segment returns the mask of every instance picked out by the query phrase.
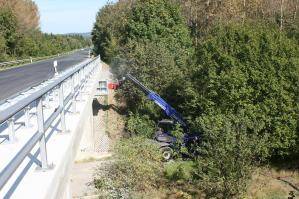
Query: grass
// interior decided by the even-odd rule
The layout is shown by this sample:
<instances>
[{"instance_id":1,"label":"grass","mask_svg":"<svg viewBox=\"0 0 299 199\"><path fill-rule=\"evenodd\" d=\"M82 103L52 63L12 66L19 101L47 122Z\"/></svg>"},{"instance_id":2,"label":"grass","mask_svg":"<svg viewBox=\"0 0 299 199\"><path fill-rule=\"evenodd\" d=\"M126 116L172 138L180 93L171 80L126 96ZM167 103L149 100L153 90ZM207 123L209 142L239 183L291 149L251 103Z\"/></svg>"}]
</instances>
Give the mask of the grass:
<instances>
[{"instance_id":1,"label":"grass","mask_svg":"<svg viewBox=\"0 0 299 199\"><path fill-rule=\"evenodd\" d=\"M271 165L271 166L260 167L256 169L249 184L247 192L243 198L244 199L294 199L299 198L299 173L298 169L294 168L287 167L280 165L280 167L275 166ZM153 195L160 195L160 198L205 198L204 194L202 194L195 184L190 183L187 187L185 183L176 183L174 188L167 190L165 189L155 190L161 194L157 193ZM189 178L192 171L192 162L174 162L166 165L166 177L171 180L172 179L178 182L183 179L185 180ZM171 177L177 177L176 172L181 170L180 179L174 179ZM197 191L196 195L192 194L192 189Z\"/></svg>"},{"instance_id":2,"label":"grass","mask_svg":"<svg viewBox=\"0 0 299 199\"><path fill-rule=\"evenodd\" d=\"M111 154L107 154L109 155L105 155L94 157L90 157L76 161L74 162L77 163L87 163L101 160L102 161L107 161L112 159Z\"/></svg>"},{"instance_id":3,"label":"grass","mask_svg":"<svg viewBox=\"0 0 299 199\"><path fill-rule=\"evenodd\" d=\"M195 166L194 162L190 161L174 161L170 162L167 162L165 166L165 171L164 173L166 178L171 181L187 181L190 179L192 179L192 177L194 170L194 166Z\"/></svg>"},{"instance_id":4,"label":"grass","mask_svg":"<svg viewBox=\"0 0 299 199\"><path fill-rule=\"evenodd\" d=\"M287 199L288 197L292 198L292 192L294 196L293 198L299 197L299 175L298 170L278 168L272 167L261 167L256 170L251 181L247 194L248 198L253 199Z\"/></svg>"}]
</instances>

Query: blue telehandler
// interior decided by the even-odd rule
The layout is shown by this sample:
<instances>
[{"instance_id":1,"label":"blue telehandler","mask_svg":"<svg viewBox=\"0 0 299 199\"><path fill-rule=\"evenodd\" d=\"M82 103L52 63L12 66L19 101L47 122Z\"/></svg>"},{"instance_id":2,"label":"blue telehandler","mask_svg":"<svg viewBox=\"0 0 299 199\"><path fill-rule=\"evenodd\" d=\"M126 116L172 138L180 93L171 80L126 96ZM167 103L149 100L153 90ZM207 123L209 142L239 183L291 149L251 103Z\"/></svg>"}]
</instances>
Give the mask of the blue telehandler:
<instances>
[{"instance_id":1,"label":"blue telehandler","mask_svg":"<svg viewBox=\"0 0 299 199\"><path fill-rule=\"evenodd\" d=\"M166 161L172 158L175 150L178 150L178 147L180 148L183 146L178 146L179 143L188 149L190 156L191 151L193 151L192 147L195 144L199 143L200 139L200 134L191 134L189 128L187 124L183 118L180 113L179 113L170 105L156 93L146 87L133 76L130 74L126 74L119 82L115 87L121 86L126 80L130 80L133 84L145 94L149 100L153 101L154 103L160 107L169 118L170 119L163 119L158 122L157 127L154 138L158 143L162 152L163 157ZM183 129L184 134L182 140L178 140L178 138L174 137L171 131L174 130L177 124ZM184 154L185 156L188 154Z\"/></svg>"}]
</instances>

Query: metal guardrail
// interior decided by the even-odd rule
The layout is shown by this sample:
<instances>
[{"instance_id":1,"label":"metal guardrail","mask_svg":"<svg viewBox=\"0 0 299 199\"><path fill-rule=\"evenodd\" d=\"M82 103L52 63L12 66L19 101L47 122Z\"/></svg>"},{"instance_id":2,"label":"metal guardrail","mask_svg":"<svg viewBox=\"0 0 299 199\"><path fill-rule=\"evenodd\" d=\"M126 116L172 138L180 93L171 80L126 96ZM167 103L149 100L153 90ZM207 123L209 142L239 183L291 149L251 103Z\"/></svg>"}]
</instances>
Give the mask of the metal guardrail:
<instances>
[{"instance_id":1,"label":"metal guardrail","mask_svg":"<svg viewBox=\"0 0 299 199\"><path fill-rule=\"evenodd\" d=\"M34 87L36 87L36 86L41 84L46 81L48 80L44 80L43 82L40 82L33 85L23 90L12 95L8 98L6 99L0 100L0 106L10 100L26 92ZM80 51L78 50L74 50L72 51L71 51L64 53L56 55L43 57L36 58L32 59L33 61L31 63L34 61L40 61L56 57L67 55L71 54L77 51ZM23 61L24 61L24 60L19 60L20 62L18 62L21 63L27 63L26 60L31 60L29 59L25 59L25 60L25 62L22 62L20 61ZM7 62L4 62L0 63L0 67L1 69L1 64L4 63L9 63ZM89 56L90 58L90 55Z\"/></svg>"},{"instance_id":2,"label":"metal guardrail","mask_svg":"<svg viewBox=\"0 0 299 199\"><path fill-rule=\"evenodd\" d=\"M3 104L7 103L8 101L13 99L17 97L18 96L22 95L22 94L27 92L33 88L39 85L45 83L43 82L49 81L47 80L49 79L45 80L41 82L34 84L31 86L21 91L17 92L14 94L5 99L0 100L0 106Z\"/></svg>"},{"instance_id":3,"label":"metal guardrail","mask_svg":"<svg viewBox=\"0 0 299 199\"><path fill-rule=\"evenodd\" d=\"M19 60L10 61L6 62L0 62L0 67L13 65L16 64L29 63L33 63L34 61L45 60L43 59L48 59L61 56L63 55L67 55L72 53L76 51L77 51L79 50L74 50L72 51L67 52L63 53L60 53L56 55L40 57L33 58L31 57L27 59Z\"/></svg>"},{"instance_id":4,"label":"metal guardrail","mask_svg":"<svg viewBox=\"0 0 299 199\"><path fill-rule=\"evenodd\" d=\"M35 102L38 130L6 166L0 173L0 190L1 190L23 161L30 153L33 148L39 143L40 157L40 165L41 169L46 170L52 166L48 164L45 133L58 116L60 119L62 132L66 132L65 113L66 105L70 104L72 107L72 112L76 113L76 98L82 99L82 89L84 85L94 72L100 60L100 57L96 57L91 61L83 65L80 65L67 72L54 81L32 94L22 99L11 106L0 112L0 125L6 123L7 123L9 131L9 141L13 142L15 139L14 116L23 111L24 111L25 121L25 126L29 126L29 115L30 105ZM45 120L43 113L43 97L56 88L58 88L59 92L59 107ZM70 92L65 98L64 93L64 84L66 84L70 83Z\"/></svg>"}]
</instances>

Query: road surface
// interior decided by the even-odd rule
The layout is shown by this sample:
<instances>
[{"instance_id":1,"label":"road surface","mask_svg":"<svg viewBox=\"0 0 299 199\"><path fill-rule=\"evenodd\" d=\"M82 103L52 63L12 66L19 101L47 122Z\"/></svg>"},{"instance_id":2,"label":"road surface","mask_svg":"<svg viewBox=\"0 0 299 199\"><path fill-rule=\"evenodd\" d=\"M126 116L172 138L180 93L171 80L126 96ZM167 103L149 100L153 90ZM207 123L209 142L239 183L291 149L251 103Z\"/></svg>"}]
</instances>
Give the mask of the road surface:
<instances>
[{"instance_id":1,"label":"road surface","mask_svg":"<svg viewBox=\"0 0 299 199\"><path fill-rule=\"evenodd\" d=\"M27 64L23 66L6 70L4 71L0 71L0 101L4 100L13 95L28 88L38 84L54 76L53 60L58 60L58 73L65 70L87 59L88 59L88 50L81 50L72 54L59 57L60 58L54 58L30 64Z\"/></svg>"}]
</instances>

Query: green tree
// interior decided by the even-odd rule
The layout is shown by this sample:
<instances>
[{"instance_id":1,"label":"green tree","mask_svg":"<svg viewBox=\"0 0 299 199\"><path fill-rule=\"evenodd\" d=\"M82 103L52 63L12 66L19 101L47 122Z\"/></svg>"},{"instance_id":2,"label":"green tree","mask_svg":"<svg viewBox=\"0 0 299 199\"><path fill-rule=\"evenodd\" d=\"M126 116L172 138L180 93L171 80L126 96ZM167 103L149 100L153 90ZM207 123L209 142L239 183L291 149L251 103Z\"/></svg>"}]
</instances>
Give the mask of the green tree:
<instances>
[{"instance_id":1,"label":"green tree","mask_svg":"<svg viewBox=\"0 0 299 199\"><path fill-rule=\"evenodd\" d=\"M96 18L96 22L92 31L92 40L94 44L94 52L101 55L102 60L106 61L106 62L110 63L114 57L118 55L121 44L121 40L123 33L124 25L127 19L128 14L129 10L128 3L130 2L124 1L120 1L114 4L110 3L100 9L98 13Z\"/></svg>"},{"instance_id":2,"label":"green tree","mask_svg":"<svg viewBox=\"0 0 299 199\"><path fill-rule=\"evenodd\" d=\"M141 43L135 42L131 42L126 47L131 50L125 50L123 57L130 61L125 61L125 69L123 74L129 72L138 78L144 85L158 93L164 97L169 96L168 100L171 100L171 95L168 95L169 91L168 88L174 83L183 77L183 73L177 65L176 65L174 56L168 49L164 44L159 44L152 42L147 42ZM142 113L150 114L151 118L155 118L159 117L160 110L157 106L152 103L149 103L147 99L141 91L129 82L122 87L122 92L126 98L129 109L134 112L139 111Z\"/></svg>"},{"instance_id":3,"label":"green tree","mask_svg":"<svg viewBox=\"0 0 299 199\"><path fill-rule=\"evenodd\" d=\"M0 9L0 31L1 35L5 38L6 42L6 46L8 47L8 52L10 55L14 55L15 45L16 47L17 31L17 22L16 18L13 14L12 10L11 9L7 7L4 7Z\"/></svg>"},{"instance_id":4,"label":"green tree","mask_svg":"<svg viewBox=\"0 0 299 199\"><path fill-rule=\"evenodd\" d=\"M6 49L7 51L6 41L4 37L2 37L4 36L0 34L0 62L3 61L5 61L6 57Z\"/></svg>"},{"instance_id":5,"label":"green tree","mask_svg":"<svg viewBox=\"0 0 299 199\"><path fill-rule=\"evenodd\" d=\"M128 118L126 126L127 126L127 130L129 131L131 135L137 135L149 138L152 138L154 135L156 128L155 123L151 120L150 120L148 115L139 115L138 113L134 115L135 114L130 113Z\"/></svg>"},{"instance_id":6,"label":"green tree","mask_svg":"<svg viewBox=\"0 0 299 199\"><path fill-rule=\"evenodd\" d=\"M39 50L36 42L34 36L36 35L33 33L29 35L22 35L18 40L16 48L16 53L18 57L22 57L27 58L30 56L32 57L37 56Z\"/></svg>"},{"instance_id":7,"label":"green tree","mask_svg":"<svg viewBox=\"0 0 299 199\"><path fill-rule=\"evenodd\" d=\"M283 34L276 29L261 25L247 26L230 25L225 27L215 28L203 42L198 46L197 56L199 66L190 71L189 86L184 87L185 92L177 93L186 99L183 108L188 115L193 119L205 113L214 114L235 114L244 109L245 115L253 121L257 121L263 127L259 129L259 134L267 135L269 138L267 155L281 155L295 150L298 137L297 131L298 127L298 115L299 58L298 47L294 41L289 39ZM251 127L250 131L255 131L255 127Z\"/></svg>"},{"instance_id":8,"label":"green tree","mask_svg":"<svg viewBox=\"0 0 299 199\"><path fill-rule=\"evenodd\" d=\"M153 42L159 45L161 44L167 48L173 55L175 59L177 65L182 68L186 67L186 63L190 56L192 52L192 42L189 31L181 14L179 5L171 2L167 0L140 0L136 1L129 15L128 21L125 27L125 34L123 39L126 44L132 41L139 43Z\"/></svg>"},{"instance_id":9,"label":"green tree","mask_svg":"<svg viewBox=\"0 0 299 199\"><path fill-rule=\"evenodd\" d=\"M179 5L166 0L160 1L156 0L150 1L140 1L135 2L131 8L126 24L124 28L125 31L121 39L123 43L119 56L125 61L125 72L130 72L151 89L155 91L172 103L175 102L175 97L171 95L173 86L182 80L186 71L190 66L189 61L190 57L193 53L192 42L188 29L181 14ZM162 116L160 109L151 103L147 103L139 91L131 86L125 86L123 90L129 106L134 111L138 110L144 113L150 114L151 117L156 119Z\"/></svg>"},{"instance_id":10,"label":"green tree","mask_svg":"<svg viewBox=\"0 0 299 199\"><path fill-rule=\"evenodd\" d=\"M202 142L199 151L200 155L196 162L197 164L195 175L198 180L199 187L205 191L207 198L242 198L242 195L246 190L248 182L251 176L251 172L261 151L265 149L265 144L266 138L255 133L248 134L248 128L255 127L257 132L259 123L254 123L241 112L238 114L220 114L216 115L214 114L206 115L196 120L198 127L202 129Z\"/></svg>"}]
</instances>

